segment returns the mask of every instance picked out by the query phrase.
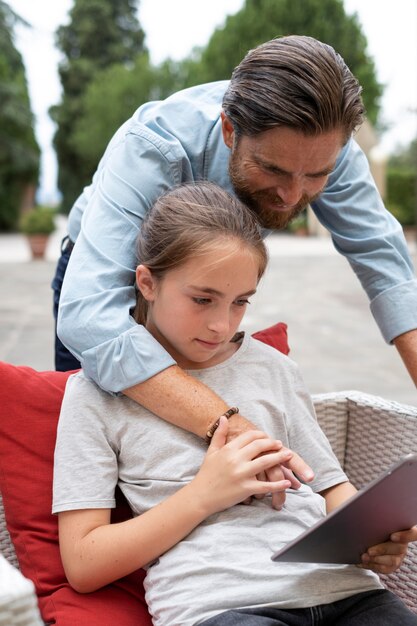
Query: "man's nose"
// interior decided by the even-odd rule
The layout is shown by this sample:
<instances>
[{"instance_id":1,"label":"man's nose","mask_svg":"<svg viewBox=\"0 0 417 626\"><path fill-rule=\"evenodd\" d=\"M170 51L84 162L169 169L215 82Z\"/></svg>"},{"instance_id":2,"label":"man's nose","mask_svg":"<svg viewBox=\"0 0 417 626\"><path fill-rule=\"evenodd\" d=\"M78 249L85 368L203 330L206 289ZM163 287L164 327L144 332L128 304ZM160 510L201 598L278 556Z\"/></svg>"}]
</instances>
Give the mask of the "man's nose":
<instances>
[{"instance_id":1,"label":"man's nose","mask_svg":"<svg viewBox=\"0 0 417 626\"><path fill-rule=\"evenodd\" d=\"M297 179L293 179L278 187L277 186L276 192L279 197L284 205L292 208L297 205L303 196L303 191L302 184L301 180Z\"/></svg>"}]
</instances>

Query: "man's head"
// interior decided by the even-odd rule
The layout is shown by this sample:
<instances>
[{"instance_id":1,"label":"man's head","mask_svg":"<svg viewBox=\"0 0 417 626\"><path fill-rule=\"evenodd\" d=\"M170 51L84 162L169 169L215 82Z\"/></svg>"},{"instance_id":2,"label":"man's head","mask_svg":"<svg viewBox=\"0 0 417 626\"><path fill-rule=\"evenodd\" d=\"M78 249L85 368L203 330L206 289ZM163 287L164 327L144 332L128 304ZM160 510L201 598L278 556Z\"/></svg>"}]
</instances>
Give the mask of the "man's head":
<instances>
[{"instance_id":1,"label":"man's head","mask_svg":"<svg viewBox=\"0 0 417 626\"><path fill-rule=\"evenodd\" d=\"M228 88L224 96L222 120L224 141L231 148L230 175L237 195L257 213L263 225L272 228L282 228L322 191L335 164L338 153L354 131L363 122L364 108L361 97L361 87L340 56L331 46L306 36L289 36L269 41L250 51L234 71Z\"/></svg>"}]
</instances>

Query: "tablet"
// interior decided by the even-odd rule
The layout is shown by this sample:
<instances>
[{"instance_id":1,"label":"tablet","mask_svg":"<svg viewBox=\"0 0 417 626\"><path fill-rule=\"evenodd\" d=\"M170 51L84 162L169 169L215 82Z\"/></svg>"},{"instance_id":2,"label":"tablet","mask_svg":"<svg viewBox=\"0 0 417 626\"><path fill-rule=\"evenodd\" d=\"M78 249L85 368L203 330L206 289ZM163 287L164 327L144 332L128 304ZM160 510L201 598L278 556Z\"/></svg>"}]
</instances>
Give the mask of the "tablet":
<instances>
[{"instance_id":1,"label":"tablet","mask_svg":"<svg viewBox=\"0 0 417 626\"><path fill-rule=\"evenodd\" d=\"M272 560L283 562L302 562L356 564L361 562L361 556L369 547L386 541L393 532L410 528L417 523L417 454L410 454L403 458L366 486L346 502L271 556Z\"/></svg>"}]
</instances>

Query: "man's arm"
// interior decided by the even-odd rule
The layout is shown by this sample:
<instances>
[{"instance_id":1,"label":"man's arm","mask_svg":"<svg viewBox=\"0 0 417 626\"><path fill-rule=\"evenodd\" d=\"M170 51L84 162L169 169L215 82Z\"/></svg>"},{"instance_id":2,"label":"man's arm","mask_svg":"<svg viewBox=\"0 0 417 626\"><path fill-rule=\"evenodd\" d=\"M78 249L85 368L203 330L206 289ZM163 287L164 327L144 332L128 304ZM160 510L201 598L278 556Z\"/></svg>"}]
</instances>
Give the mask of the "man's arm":
<instances>
[{"instance_id":1,"label":"man's arm","mask_svg":"<svg viewBox=\"0 0 417 626\"><path fill-rule=\"evenodd\" d=\"M414 383L417 388L417 329L403 334L394 339L394 344L398 351Z\"/></svg>"},{"instance_id":2,"label":"man's arm","mask_svg":"<svg viewBox=\"0 0 417 626\"><path fill-rule=\"evenodd\" d=\"M126 395L162 418L204 438L209 426L230 407L208 387L185 372L177 366L172 366L149 379L124 391ZM239 413L230 417L228 421L228 440L234 439L237 435L256 428L251 422ZM310 467L298 455L294 454L285 466L303 480L307 482L312 481L313 473ZM282 480L283 476L272 473L269 480ZM286 472L285 477L290 477Z\"/></svg>"},{"instance_id":3,"label":"man's arm","mask_svg":"<svg viewBox=\"0 0 417 626\"><path fill-rule=\"evenodd\" d=\"M311 205L319 220L330 232L336 249L346 257L368 296L372 313L386 342L395 344L413 380L417 385L417 350L414 337L412 341L406 336L417 329L417 281L412 261L401 225L385 207L370 172L368 161L356 142L351 140L344 148L321 196Z\"/></svg>"},{"instance_id":4,"label":"man's arm","mask_svg":"<svg viewBox=\"0 0 417 626\"><path fill-rule=\"evenodd\" d=\"M141 383L124 390L124 394L165 420L204 438L209 428L217 418L230 408L218 395L207 386L185 372L179 367L175 365L166 369L147 380ZM232 437L239 433L256 428L253 424L239 413L229 418L229 431ZM238 404L238 398L234 404Z\"/></svg>"}]
</instances>

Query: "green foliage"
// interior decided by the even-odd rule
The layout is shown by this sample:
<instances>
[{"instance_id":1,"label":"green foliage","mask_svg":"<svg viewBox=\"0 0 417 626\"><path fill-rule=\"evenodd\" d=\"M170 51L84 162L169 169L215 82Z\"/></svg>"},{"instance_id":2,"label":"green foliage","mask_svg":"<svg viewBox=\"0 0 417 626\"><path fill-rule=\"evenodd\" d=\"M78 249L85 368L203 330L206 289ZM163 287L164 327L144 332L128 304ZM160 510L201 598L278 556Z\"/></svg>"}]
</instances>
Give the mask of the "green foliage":
<instances>
[{"instance_id":1,"label":"green foliage","mask_svg":"<svg viewBox=\"0 0 417 626\"><path fill-rule=\"evenodd\" d=\"M416 190L416 169L405 169L389 168L387 172L387 189L386 204L388 208L403 226L410 226L416 224L417 207Z\"/></svg>"},{"instance_id":2,"label":"green foliage","mask_svg":"<svg viewBox=\"0 0 417 626\"><path fill-rule=\"evenodd\" d=\"M19 224L20 231L27 235L40 234L50 234L56 230L55 221L55 211L48 207L38 206L26 212L21 216Z\"/></svg>"},{"instance_id":3,"label":"green foliage","mask_svg":"<svg viewBox=\"0 0 417 626\"><path fill-rule=\"evenodd\" d=\"M307 211L305 208L301 213L288 224L287 230L291 233L303 233L307 234L308 224Z\"/></svg>"},{"instance_id":4,"label":"green foliage","mask_svg":"<svg viewBox=\"0 0 417 626\"><path fill-rule=\"evenodd\" d=\"M95 80L91 82L82 99L82 105L83 115L76 120L71 139L71 148L78 154L83 155L84 162L89 170L94 170L110 139L115 131L134 111L140 102L145 102L148 98L155 81L148 60L148 55L144 53L136 58L133 68L127 68L121 64L115 64L97 74Z\"/></svg>"},{"instance_id":5,"label":"green foliage","mask_svg":"<svg viewBox=\"0 0 417 626\"><path fill-rule=\"evenodd\" d=\"M50 109L51 116L57 124L58 128L54 138L59 164L59 174L58 185L63 195L62 205L65 211L69 210L85 184L89 182L97 163L92 164L91 155L84 156L83 151L78 149L78 141L73 137L78 121L84 117L84 97L86 92L103 70L114 64L124 64L127 68L133 60L144 48L144 34L136 18L137 0L75 0L70 16L70 23L59 28L57 32L57 45L64 55L59 71L63 90L63 98L60 104Z\"/></svg>"},{"instance_id":6,"label":"green foliage","mask_svg":"<svg viewBox=\"0 0 417 626\"><path fill-rule=\"evenodd\" d=\"M242 9L234 15L227 18L225 25L214 32L206 48L200 51L194 50L194 59L186 65L187 76L185 84L189 85L229 78L234 68L249 50L266 41L276 37L291 34L310 35L333 46L342 56L365 90L363 95L368 117L372 124L376 122L379 109L379 101L382 94L382 86L376 81L375 66L367 51L367 43L356 16L348 16L345 12L342 0L246 0Z\"/></svg>"},{"instance_id":7,"label":"green foliage","mask_svg":"<svg viewBox=\"0 0 417 626\"><path fill-rule=\"evenodd\" d=\"M24 68L21 56L14 45L13 36L13 27L20 20L4 2L0 2L0 165L0 230L12 230L16 226L18 219L20 202L25 188L28 184L36 184L39 170L40 151L35 138L33 126L33 117L31 112Z\"/></svg>"},{"instance_id":8,"label":"green foliage","mask_svg":"<svg viewBox=\"0 0 417 626\"><path fill-rule=\"evenodd\" d=\"M417 169L417 139L414 139L408 146L398 149L390 156L389 161L389 168L400 168Z\"/></svg>"},{"instance_id":9,"label":"green foliage","mask_svg":"<svg viewBox=\"0 0 417 626\"><path fill-rule=\"evenodd\" d=\"M409 226L417 224L417 139L414 139L408 146L398 149L389 159L387 173L387 185L386 204L388 208L403 226Z\"/></svg>"},{"instance_id":10,"label":"green foliage","mask_svg":"<svg viewBox=\"0 0 417 626\"><path fill-rule=\"evenodd\" d=\"M94 171L110 139L114 133L140 105L152 99L161 99L173 92L179 83L177 65L169 61L156 68L149 64L149 54L145 52L137 56L131 68L121 64L116 64L98 73L87 89L81 101L83 114L76 120L71 137L71 147L74 152L82 156L87 169Z\"/></svg>"}]
</instances>

